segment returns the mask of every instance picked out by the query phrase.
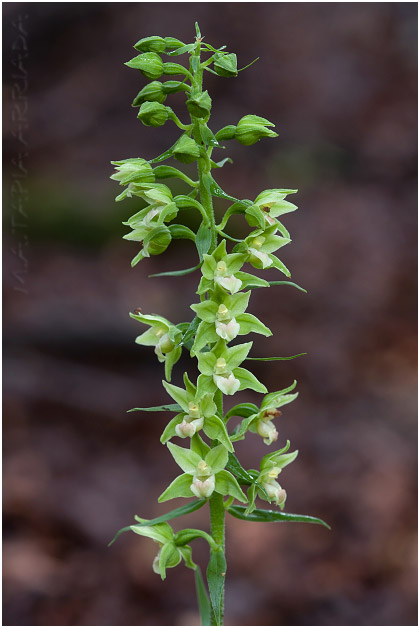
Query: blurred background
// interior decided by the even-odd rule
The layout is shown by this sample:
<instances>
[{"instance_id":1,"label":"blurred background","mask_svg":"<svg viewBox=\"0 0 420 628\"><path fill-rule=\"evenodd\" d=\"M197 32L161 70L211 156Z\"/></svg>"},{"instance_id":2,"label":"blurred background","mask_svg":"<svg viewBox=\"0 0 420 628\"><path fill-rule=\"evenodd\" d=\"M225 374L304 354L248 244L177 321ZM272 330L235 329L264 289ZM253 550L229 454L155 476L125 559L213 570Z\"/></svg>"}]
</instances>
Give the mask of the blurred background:
<instances>
[{"instance_id":1,"label":"blurred background","mask_svg":"<svg viewBox=\"0 0 420 628\"><path fill-rule=\"evenodd\" d=\"M254 356L309 354L292 362L255 363L255 374L273 391L297 379L300 396L278 419L279 447L288 438L301 455L280 477L288 493L286 511L323 517L333 530L302 524L252 524L229 518L226 625L417 625L416 592L416 245L417 5L411 3L4 3L4 397L4 625L197 625L192 571L180 567L169 571L165 584L150 570L156 547L153 541L125 533L109 550L107 544L118 528L132 523L134 513L151 519L180 503L157 504L157 498L178 470L158 439L171 414L126 414L126 409L169 402L160 384L164 372L151 350L133 343L144 327L127 316L137 306L179 322L190 319L199 272L179 278L146 278L151 274L195 265L197 255L191 242L177 241L162 255L129 267L138 246L121 239L127 229L120 223L142 206L136 199L114 204L118 191L109 161L138 156L151 159L171 145L179 133L173 124L157 129L143 127L130 104L147 80L122 64L134 55L132 45L142 37L157 34L192 41L196 19L207 42L237 53L240 68L259 56L261 60L232 80L205 75L213 101L213 131L251 112L274 121L279 137L246 148L229 141L218 155L235 160L215 174L221 186L235 197L252 198L268 187L300 188L293 200L301 209L283 219L294 240L280 255L308 295L286 286L254 291L250 310L276 332L272 339L254 336ZM267 448L252 434L236 447L243 464L254 468ZM174 528L207 526L207 508L174 522ZM194 557L204 566L208 555L205 542L195 541ZM231 222L231 235L246 235L248 226L240 219ZM187 356L175 367L175 384L185 369L193 371ZM181 94L166 101L185 119ZM247 391L235 396L235 401L260 399ZM181 181L170 186L178 194L186 190ZM228 206L221 200L215 207L218 215ZM275 270L264 277L282 279Z\"/></svg>"}]
</instances>

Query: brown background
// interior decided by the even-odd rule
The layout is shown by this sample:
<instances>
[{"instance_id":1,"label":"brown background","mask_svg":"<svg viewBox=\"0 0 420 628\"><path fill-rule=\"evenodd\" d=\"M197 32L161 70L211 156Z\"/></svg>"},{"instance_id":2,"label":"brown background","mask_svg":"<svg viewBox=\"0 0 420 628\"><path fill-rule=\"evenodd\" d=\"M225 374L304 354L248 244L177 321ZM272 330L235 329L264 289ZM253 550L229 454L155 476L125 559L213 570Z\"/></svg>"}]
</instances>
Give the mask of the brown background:
<instances>
[{"instance_id":1,"label":"brown background","mask_svg":"<svg viewBox=\"0 0 420 628\"><path fill-rule=\"evenodd\" d=\"M280 478L288 493L287 511L317 515L331 523L332 532L310 525L250 524L229 518L227 526L228 565L226 623L232 625L416 625L416 105L417 6L413 3L95 3L5 3L4 8L5 85L4 374L4 623L14 625L178 625L198 623L191 572L182 567L170 571L165 584L150 570L156 546L149 540L126 534L110 550L105 546L117 529L130 523L134 513L151 518L168 509L155 500L178 470L158 439L168 417L125 413L128 408L169 401L159 383L164 372L151 351L132 342L141 327L126 316L136 305L179 322L188 319L199 274L173 279L146 279L149 274L196 264L192 243L174 243L165 254L129 268L137 247L120 239L126 229L120 224L140 205L135 201L113 204L119 188L110 180L110 161L136 155L151 159L171 145L178 133L172 124L156 130L142 127L129 103L146 81L139 73L124 66L137 39L154 33L192 41L196 18L208 42L237 53L241 67L259 55L260 61L234 79L205 76L214 103L211 127L216 130L250 112L273 120L280 137L245 148L228 141L222 156L231 155L235 162L217 173L220 184L236 197L252 198L268 187L297 187L299 211L284 218L294 242L281 252L294 280L308 289L307 295L286 286L254 292L250 310L277 332L271 339L254 336L254 355L288 355L308 351L308 356L289 362L256 365L255 372L272 391L298 380L300 395L278 421L281 445L288 437L301 454ZM244 465L255 466L267 448L253 435L236 447ZM178 525L207 526L207 514L203 509ZM204 543L196 541L193 554L204 565L208 553ZM232 235L247 233L240 219L232 224ZM176 368L176 384L185 368L191 369L187 358ZM168 101L185 120L179 96ZM17 97L26 70L29 90ZM234 398L258 400L252 391ZM27 34L19 39L19 21ZM218 216L227 204L217 203Z\"/></svg>"}]
</instances>

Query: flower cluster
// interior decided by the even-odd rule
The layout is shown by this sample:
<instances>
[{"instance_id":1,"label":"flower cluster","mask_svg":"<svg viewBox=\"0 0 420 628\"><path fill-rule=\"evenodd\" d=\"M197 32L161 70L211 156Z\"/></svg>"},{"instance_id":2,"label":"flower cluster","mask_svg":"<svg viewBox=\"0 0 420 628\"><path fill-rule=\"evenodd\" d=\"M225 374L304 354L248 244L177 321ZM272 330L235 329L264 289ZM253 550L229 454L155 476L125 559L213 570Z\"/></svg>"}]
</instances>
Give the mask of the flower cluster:
<instances>
[{"instance_id":1,"label":"flower cluster","mask_svg":"<svg viewBox=\"0 0 420 628\"><path fill-rule=\"evenodd\" d=\"M275 253L291 242L290 235L278 218L298 208L285 198L298 191L290 189L270 189L260 192L254 200L236 199L223 191L213 178L212 170L223 166L232 160L213 161L212 154L223 142L234 140L247 147L264 138L277 137L269 120L254 114L243 116L236 125L227 125L214 134L208 124L213 103L208 91L203 89L203 76L206 71L223 78L236 77L239 72L236 55L205 43L196 24L197 36L193 43L187 45L175 38L155 36L143 38L134 46L139 54L125 64L151 81L135 96L133 107L138 108L138 118L147 127L160 127L170 120L181 130L180 136L168 150L153 159L133 158L112 162L117 171L110 177L124 187L116 200L138 198L144 205L123 224L132 230L123 238L141 245L131 264L165 251L175 237L194 241L198 256L196 265L185 270L165 271L166 276L180 276L200 269L201 277L196 293L200 299L190 306L194 314L192 320L175 324L156 314L132 313L131 318L148 327L136 340L137 344L154 348L154 353L165 368L164 388L175 403L137 410L158 412L171 411L174 415L164 429L161 439L182 471L160 495L159 502L180 498L194 498L189 503L154 521L137 518L137 524L129 527L135 533L153 538L160 548L152 568L164 578L167 568L176 566L182 560L193 569L197 569L191 558L190 541L201 536L209 543L211 556L208 572L212 625L219 625L224 577L224 517L226 511L243 519L279 521L284 515L280 512L256 509L257 498L283 509L287 494L277 480L281 471L295 459L298 452L288 453L289 445L262 458L259 470L243 468L234 453L234 444L250 433L257 434L268 447L278 439L280 408L296 399L295 385L271 393L242 363L260 358L250 357L254 342L238 342L239 337L252 333L268 338L272 331L253 314L247 312L253 290L270 286L269 282L249 271L275 268L289 278L291 273ZM165 521L196 509L209 501L211 511L211 533L189 529L175 533ZM199 373L194 381L184 372L183 387L170 383L173 366L180 360L183 349L196 359ZM241 403L224 412L222 399L247 389L264 395L260 405ZM242 240L236 240L224 231L232 214L242 214L252 231ZM184 124L166 103L169 95L183 92L189 121ZM201 224L195 231L183 224L173 222L188 207L200 212ZM197 163L197 181L175 167L161 164L171 158L181 163ZM170 188L159 179L181 178L190 188L185 194L173 196ZM213 208L213 197L233 201L217 225ZM187 68L171 59L182 55L188 55ZM241 421L232 430L229 421L235 416ZM177 80L158 80L170 75L179 75ZM236 241L229 252L227 241ZM234 499L247 506L233 505ZM183 446L173 443L178 438Z\"/></svg>"}]
</instances>

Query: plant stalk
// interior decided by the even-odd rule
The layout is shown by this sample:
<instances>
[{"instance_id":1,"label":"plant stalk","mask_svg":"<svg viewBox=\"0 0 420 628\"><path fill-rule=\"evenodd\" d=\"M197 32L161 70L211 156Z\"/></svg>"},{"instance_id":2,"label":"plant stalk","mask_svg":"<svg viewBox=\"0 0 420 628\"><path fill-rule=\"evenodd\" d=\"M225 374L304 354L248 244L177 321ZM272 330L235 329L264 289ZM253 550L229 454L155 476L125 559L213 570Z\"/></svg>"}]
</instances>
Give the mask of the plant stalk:
<instances>
[{"instance_id":1,"label":"plant stalk","mask_svg":"<svg viewBox=\"0 0 420 628\"><path fill-rule=\"evenodd\" d=\"M211 232L211 244L208 254L211 254L217 247L218 241L212 197L208 184L210 180L211 166L210 157L211 153L211 149L197 160L200 201L207 215ZM225 512L223 496L221 494L214 492L209 499L210 513L210 531L213 538L219 546L219 551L225 553ZM193 62L190 66L193 76L193 85L196 93L202 93L203 70L200 66L200 43L198 40L194 52L194 56L198 59L195 63L196 71L193 70ZM220 594L221 598L220 603L221 612L219 625L212 608L210 619L210 626L223 625L224 591L225 574L223 574L223 584ZM200 119L191 115L193 135L196 142L201 145L200 124ZM218 390L215 395L215 400L218 412L223 418L223 396L222 392ZM213 441L211 445L213 447L218 443Z\"/></svg>"}]
</instances>

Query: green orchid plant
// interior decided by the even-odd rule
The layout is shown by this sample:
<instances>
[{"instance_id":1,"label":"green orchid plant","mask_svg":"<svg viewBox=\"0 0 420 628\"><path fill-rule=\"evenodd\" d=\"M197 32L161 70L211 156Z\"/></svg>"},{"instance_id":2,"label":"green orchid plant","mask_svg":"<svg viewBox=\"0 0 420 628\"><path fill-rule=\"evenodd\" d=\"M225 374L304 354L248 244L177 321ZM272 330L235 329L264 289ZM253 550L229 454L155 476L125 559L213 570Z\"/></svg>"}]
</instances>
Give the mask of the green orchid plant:
<instances>
[{"instance_id":1,"label":"green orchid plant","mask_svg":"<svg viewBox=\"0 0 420 628\"><path fill-rule=\"evenodd\" d=\"M212 100L207 90L203 90L203 77L206 72L221 78L237 77L237 55L205 43L196 23L196 39L188 45L175 38L154 36L141 39L134 47L139 54L125 64L151 81L135 97L133 104L143 125L156 128L172 121L180 130L180 136L168 150L153 159L137 157L111 162L116 172L110 177L124 188L115 200L137 197L146 204L123 224L131 229L123 238L137 244L137 251L132 261L133 268L142 260L163 253L174 239L188 239L196 245L198 260L190 269L160 273L165 276L180 276L197 271L201 273L191 321L173 323L158 314L130 313L132 318L148 328L135 339L137 344L153 348L157 358L164 366L163 387L174 403L145 408L135 408L131 411L175 413L161 434L161 440L182 471L159 496L159 503L178 498L188 499L186 503L154 519L135 517L136 523L119 531L130 531L154 540L160 547L152 568L165 579L167 570L183 562L194 571L199 609L202 625L223 625L225 575L225 519L228 514L243 520L265 522L298 521L328 525L316 517L285 513L286 491L278 482L279 473L296 459L297 451L289 452L290 443L262 458L258 469L244 469L235 454L235 443L252 433L270 447L278 439L280 408L296 400L295 384L271 393L242 363L252 360L282 360L296 357L257 358L252 355L253 342L238 343L239 337L252 333L269 338L273 333L265 324L247 310L253 290L280 285L301 287L289 280L290 272L275 253L291 242L290 235L278 218L298 208L286 198L298 191L291 189L270 189L260 192L254 200L235 198L221 189L212 173L231 161L228 157L214 162L213 151L224 148L223 142L233 140L249 147L264 138L277 138L270 120L256 115L245 115L237 123L213 132L209 125ZM208 503L210 511L210 531L183 529L175 533L167 522L204 507ZM194 384L184 372L182 388L171 383L172 370L184 350L196 361L199 374ZM205 583L200 567L192 561L191 541L198 538L207 540L210 554ZM225 412L222 401L247 388L263 395L260 406L253 403L238 403ZM239 241L224 231L233 214L241 214L252 231ZM178 92L185 94L188 122L183 123L166 103L168 96ZM200 226L194 231L176 219L184 209L199 212ZM288 280L266 281L248 270L278 269ZM178 177L188 188L184 194L174 195L169 187L160 181ZM197 179L192 179L176 166L176 162L197 165ZM230 202L217 223L213 206L213 198ZM256 499L273 505L274 509L257 508ZM184 55L186 66L173 62L171 58ZM235 417L240 420L234 428L230 420ZM162 164L170 159L175 159L175 165ZM179 77L161 82L163 76Z\"/></svg>"}]
</instances>

